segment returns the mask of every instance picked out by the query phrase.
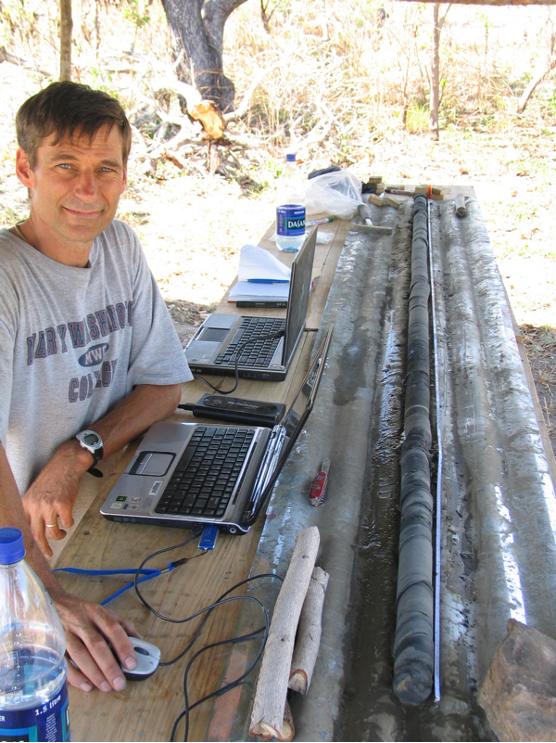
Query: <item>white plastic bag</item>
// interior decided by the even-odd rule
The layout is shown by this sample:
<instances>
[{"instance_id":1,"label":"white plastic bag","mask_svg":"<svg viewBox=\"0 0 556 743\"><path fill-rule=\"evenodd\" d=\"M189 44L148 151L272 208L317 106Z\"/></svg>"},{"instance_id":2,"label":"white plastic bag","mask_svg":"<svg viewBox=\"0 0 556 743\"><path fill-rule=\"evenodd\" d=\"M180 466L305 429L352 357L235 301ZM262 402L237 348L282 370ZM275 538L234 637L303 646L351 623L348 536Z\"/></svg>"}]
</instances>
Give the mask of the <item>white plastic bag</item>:
<instances>
[{"instance_id":1,"label":"white plastic bag","mask_svg":"<svg viewBox=\"0 0 556 743\"><path fill-rule=\"evenodd\" d=\"M306 210L307 214L325 213L343 219L350 219L355 215L357 208L362 203L362 185L360 180L353 174L346 170L340 170L323 174L308 180L306 190Z\"/></svg>"}]
</instances>

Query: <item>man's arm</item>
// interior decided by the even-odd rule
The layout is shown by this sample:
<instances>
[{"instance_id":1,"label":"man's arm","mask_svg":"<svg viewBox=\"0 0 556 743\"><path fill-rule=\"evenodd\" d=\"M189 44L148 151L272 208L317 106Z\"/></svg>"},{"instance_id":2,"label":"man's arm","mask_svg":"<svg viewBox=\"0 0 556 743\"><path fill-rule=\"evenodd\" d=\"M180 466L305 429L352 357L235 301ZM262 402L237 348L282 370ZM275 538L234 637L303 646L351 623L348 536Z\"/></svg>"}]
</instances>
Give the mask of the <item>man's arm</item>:
<instances>
[{"instance_id":1,"label":"man's arm","mask_svg":"<svg viewBox=\"0 0 556 743\"><path fill-rule=\"evenodd\" d=\"M125 679L105 639L109 640L126 667L132 669L136 667L135 653L127 635L138 635L131 622L119 619L111 612L96 604L82 601L65 592L57 582L33 537L23 508L21 498L4 450L0 443L0 527L9 526L19 528L23 534L26 553L26 561L40 578L51 597L58 611L66 636L68 654L84 673L68 663L68 680L75 686L90 692L93 684L104 691L119 690L125 687Z\"/></svg>"},{"instance_id":2,"label":"man's arm","mask_svg":"<svg viewBox=\"0 0 556 743\"><path fill-rule=\"evenodd\" d=\"M93 462L93 457L88 451L82 448L77 440L73 439L59 447L31 485L23 498L23 503L34 538L46 556L51 556L52 552L45 533L52 539L63 539L66 535L65 530L73 525L72 509L79 490L81 479ZM177 407L180 401L181 384L171 385L139 385L107 414L89 427L103 439L105 457L117 451L147 429L153 422L167 418ZM57 525L58 518L62 528Z\"/></svg>"}]
</instances>

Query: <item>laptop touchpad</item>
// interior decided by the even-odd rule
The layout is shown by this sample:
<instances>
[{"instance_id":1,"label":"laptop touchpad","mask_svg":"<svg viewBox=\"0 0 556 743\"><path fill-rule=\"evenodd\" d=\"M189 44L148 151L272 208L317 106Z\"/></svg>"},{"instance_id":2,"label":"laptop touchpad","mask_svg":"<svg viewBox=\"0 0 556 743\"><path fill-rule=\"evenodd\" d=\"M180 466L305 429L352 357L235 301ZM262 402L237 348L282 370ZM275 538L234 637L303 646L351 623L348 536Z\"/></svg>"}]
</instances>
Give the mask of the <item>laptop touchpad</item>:
<instances>
[{"instance_id":1,"label":"laptop touchpad","mask_svg":"<svg viewBox=\"0 0 556 743\"><path fill-rule=\"evenodd\" d=\"M141 475L153 477L163 477L167 472L174 458L174 454L170 453L158 452L142 451L139 455L130 471L130 474Z\"/></svg>"}]
</instances>

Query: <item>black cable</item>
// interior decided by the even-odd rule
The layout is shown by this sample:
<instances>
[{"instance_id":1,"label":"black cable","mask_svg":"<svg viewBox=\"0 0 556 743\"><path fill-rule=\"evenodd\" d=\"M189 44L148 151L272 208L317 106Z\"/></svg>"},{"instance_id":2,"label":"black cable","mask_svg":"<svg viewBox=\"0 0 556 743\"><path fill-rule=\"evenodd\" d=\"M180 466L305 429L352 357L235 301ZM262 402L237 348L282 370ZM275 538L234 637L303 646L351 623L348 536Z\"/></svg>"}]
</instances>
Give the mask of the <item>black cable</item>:
<instances>
[{"instance_id":1,"label":"black cable","mask_svg":"<svg viewBox=\"0 0 556 743\"><path fill-rule=\"evenodd\" d=\"M203 377L194 375L195 379L205 382L207 385L220 394L230 394L235 391L239 383L239 372L238 368L239 364L239 355L243 348L251 343L269 340L282 337L285 335L285 331L284 330L264 336L255 336L239 344L234 353L234 360L235 382L234 386L229 390L221 390ZM178 408L187 410L191 410L193 408L183 405L178 405Z\"/></svg>"},{"instance_id":2,"label":"black cable","mask_svg":"<svg viewBox=\"0 0 556 743\"><path fill-rule=\"evenodd\" d=\"M228 640L219 641L203 647L191 658L186 668L184 675L184 691L185 709L176 719L171 734L170 741L174 741L174 737L178 724L185 716L184 742L188 740L189 725L189 714L193 709L211 698L221 696L236 687L242 684L243 680L248 676L258 662L261 656L267 641L269 632L269 625L268 612L264 608L265 618L265 626L253 632L238 638L232 638ZM237 644L244 641L252 639L263 631L264 633L263 640L254 660L246 671L236 679L202 698L193 704L189 706L187 688L187 684L189 673L194 662L202 653L215 647L227 644Z\"/></svg>"},{"instance_id":3,"label":"black cable","mask_svg":"<svg viewBox=\"0 0 556 743\"><path fill-rule=\"evenodd\" d=\"M241 586L252 581L268 578L283 582L283 578L273 573L259 574L239 582L223 593L216 602L183 619L174 619L163 615L152 607L141 594L138 587L138 577L147 562L159 555L186 545L198 537L201 532L197 531L190 538L179 544L158 551L146 557L137 570L134 583L135 591L142 603L156 616L164 621L175 623L185 623L204 613L203 618L186 648L170 661L160 662L159 666L168 666L173 664L183 657L192 647L198 638L207 620L214 609L229 602L240 600L250 600L259 605L262 610L265 621L264 627L242 636L221 641L205 646L195 653L188 663L184 675L184 695L185 709L174 722L170 741L174 739L175 730L182 718L186 717L185 738L187 742L189 726L189 714L191 710L210 699L223 694L241 684L243 680L253 669L259 661L267 641L269 632L269 621L268 610L257 597L245 595L227 598L228 595ZM240 677L202 698L190 706L187 691L187 683L190 669L194 661L205 651L224 644L235 644L253 639L263 631L263 639L260 647L253 661L249 667ZM194 558L183 558L173 564L178 564Z\"/></svg>"}]
</instances>

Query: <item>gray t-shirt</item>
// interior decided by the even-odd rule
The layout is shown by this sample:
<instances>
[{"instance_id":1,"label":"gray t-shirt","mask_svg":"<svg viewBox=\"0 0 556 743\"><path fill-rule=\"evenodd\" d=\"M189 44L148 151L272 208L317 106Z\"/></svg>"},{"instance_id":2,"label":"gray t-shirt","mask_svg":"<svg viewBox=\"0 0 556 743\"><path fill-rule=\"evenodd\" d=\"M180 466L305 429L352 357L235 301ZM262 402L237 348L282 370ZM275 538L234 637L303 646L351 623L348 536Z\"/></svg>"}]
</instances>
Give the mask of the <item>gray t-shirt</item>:
<instances>
[{"instance_id":1,"label":"gray t-shirt","mask_svg":"<svg viewBox=\"0 0 556 743\"><path fill-rule=\"evenodd\" d=\"M139 384L167 385L189 381L192 376L173 325L135 234L127 225L115 220L93 243L88 268L71 267L50 259L7 230L0 230L0 435L21 494L25 492L58 446L95 422Z\"/></svg>"}]
</instances>

